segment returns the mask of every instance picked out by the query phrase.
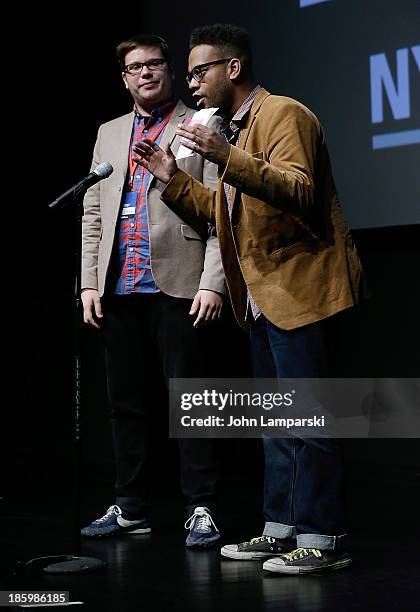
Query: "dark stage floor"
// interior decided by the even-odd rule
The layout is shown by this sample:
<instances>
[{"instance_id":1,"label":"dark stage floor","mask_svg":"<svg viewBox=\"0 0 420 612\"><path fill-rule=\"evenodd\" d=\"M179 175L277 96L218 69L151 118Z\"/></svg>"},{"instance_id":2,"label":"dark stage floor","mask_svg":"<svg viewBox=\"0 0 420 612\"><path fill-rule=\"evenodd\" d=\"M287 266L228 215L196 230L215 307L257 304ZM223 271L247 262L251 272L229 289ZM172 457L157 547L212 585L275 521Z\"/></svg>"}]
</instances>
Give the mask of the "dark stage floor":
<instances>
[{"instance_id":1,"label":"dark stage floor","mask_svg":"<svg viewBox=\"0 0 420 612\"><path fill-rule=\"evenodd\" d=\"M409 610L415 608L420 594L419 584L420 550L415 539L416 507L412 502L418 485L418 469L371 466L368 474L361 463L349 467L349 508L353 525L351 551L355 563L347 569L327 574L298 577L277 576L263 573L259 562L243 562L221 559L218 549L200 552L185 550L184 539L182 501L177 491L176 478L165 479L164 465L157 474L152 519L153 532L150 536L129 535L103 540L83 540L82 554L102 558L108 563L108 569L95 574L65 576L10 574L10 568L18 561L37 556L72 553L72 510L66 485L72 479L64 471L51 492L48 471L37 479L9 483L2 501L1 546L2 589L25 590L68 590L72 601L83 601L84 605L71 608L117 612L163 610L189 611L260 610L334 611L339 610ZM223 532L225 544L260 535L259 498L255 485L257 473L247 473L235 478L231 473L222 485L221 512L217 521ZM92 479L93 468L83 488L82 521L94 517L102 502L108 502L111 482L104 474Z\"/></svg>"}]
</instances>

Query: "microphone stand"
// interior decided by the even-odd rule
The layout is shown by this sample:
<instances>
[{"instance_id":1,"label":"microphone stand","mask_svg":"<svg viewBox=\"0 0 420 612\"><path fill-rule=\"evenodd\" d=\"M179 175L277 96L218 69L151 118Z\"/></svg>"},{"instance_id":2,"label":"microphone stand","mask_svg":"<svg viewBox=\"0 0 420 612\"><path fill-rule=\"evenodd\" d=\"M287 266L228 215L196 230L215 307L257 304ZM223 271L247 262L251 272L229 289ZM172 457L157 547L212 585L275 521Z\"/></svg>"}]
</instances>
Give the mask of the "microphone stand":
<instances>
[{"instance_id":1,"label":"microphone stand","mask_svg":"<svg viewBox=\"0 0 420 612\"><path fill-rule=\"evenodd\" d=\"M74 413L73 430L74 452L74 496L73 500L74 510L74 555L58 555L34 558L26 563L26 568L30 570L41 569L48 574L69 574L90 572L107 568L107 563L97 558L81 556L80 529L80 468L81 446L81 365L80 346L81 264L83 197L87 189L84 185L79 184L64 194L66 198L60 197L48 206L53 209L63 208L72 203L75 205L75 244L74 251L75 279L73 305L74 359L74 384L73 399Z\"/></svg>"}]
</instances>

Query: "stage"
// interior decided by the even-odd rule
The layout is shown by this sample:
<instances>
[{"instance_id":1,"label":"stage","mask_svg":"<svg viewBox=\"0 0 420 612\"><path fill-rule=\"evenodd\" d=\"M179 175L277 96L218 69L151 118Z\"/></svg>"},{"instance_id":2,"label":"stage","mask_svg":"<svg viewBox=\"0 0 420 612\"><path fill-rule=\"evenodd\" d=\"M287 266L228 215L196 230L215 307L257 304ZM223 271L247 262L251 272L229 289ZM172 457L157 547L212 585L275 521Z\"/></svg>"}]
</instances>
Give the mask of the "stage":
<instances>
[{"instance_id":1,"label":"stage","mask_svg":"<svg viewBox=\"0 0 420 612\"><path fill-rule=\"evenodd\" d=\"M298 577L273 575L262 571L260 562L223 559L217 548L206 551L192 551L185 548L184 516L174 462L177 450L172 443L167 446L167 460L156 464L151 517L152 534L148 535L128 535L98 540L82 539L82 554L107 561L108 569L96 573L68 576L29 574L17 563L37 556L73 554L73 514L71 492L71 473L65 464L46 457L21 471L22 480L9 483L2 503L1 564L4 577L1 584L2 590L64 590L70 592L70 601L84 601L82 609L107 612L150 611L154 610L205 611L238 609L252 611L281 609L286 611L409 610L418 595L418 572L420 557L417 542L418 513L414 500L417 496L420 469L401 465L381 465L385 454L399 451L394 441L361 441L344 444L348 475L347 490L350 548L353 564L342 571ZM225 543L235 543L261 534L262 524L259 508L261 501L261 459L258 441L222 441L221 456L224 465L217 522ZM102 512L101 500L112 500L112 482L103 466L89 462L85 469L81 494L81 515L83 524ZM378 460L358 461L351 457L356 449L361 457L376 450ZM416 440L407 440L407 446L414 453Z\"/></svg>"}]
</instances>

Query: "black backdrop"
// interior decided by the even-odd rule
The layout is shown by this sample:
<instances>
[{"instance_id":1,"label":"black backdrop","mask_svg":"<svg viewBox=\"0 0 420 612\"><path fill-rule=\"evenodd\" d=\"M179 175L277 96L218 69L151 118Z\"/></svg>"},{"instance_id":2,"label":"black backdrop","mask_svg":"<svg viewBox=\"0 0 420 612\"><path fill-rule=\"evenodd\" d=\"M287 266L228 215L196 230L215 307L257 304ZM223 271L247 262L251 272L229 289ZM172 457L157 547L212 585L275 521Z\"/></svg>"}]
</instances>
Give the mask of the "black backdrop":
<instances>
[{"instance_id":1,"label":"black backdrop","mask_svg":"<svg viewBox=\"0 0 420 612\"><path fill-rule=\"evenodd\" d=\"M71 210L52 215L46 204L87 172L98 124L130 109L130 101L121 84L113 49L120 40L138 31L156 32L166 37L174 50L178 74L185 73L188 34L192 26L217 21L231 21L247 26L253 37L258 71L263 75L263 83L275 92L299 97L316 111L325 125L340 193L345 192L344 208L347 213L362 198L367 182L376 196L369 200L374 212L382 196L378 193L391 174L417 170L413 180L407 181L410 191L395 203L392 227L355 231L372 292L372 299L337 330L337 363L340 371L353 376L418 376L418 315L420 311L418 226L406 224L406 211L418 216L418 144L405 148L399 160L388 152L369 165L369 173L361 176L361 166L369 160L346 157L341 142L348 142L355 125L347 120L349 109L361 93L336 85L341 111L335 116L335 101L322 104L317 89L328 93L335 70L336 52L326 53L326 70L312 63L314 49L323 43L316 16L304 18L315 26L312 39L294 27L293 17L298 10L296 1L216 3L200 6L189 1L169 8L156 5L115 8L111 14L98 16L98 7L72 8L57 7L48 13L38 6L26 11L25 18L10 24L14 36L8 57L15 81L10 96L20 133L14 133L10 147L13 174L12 189L6 201L12 203L6 234L12 241L7 253L11 280L6 292L5 334L12 331L4 348L11 370L5 387L9 392L4 416L17 416L14 435L8 436L2 447L9 450L3 469L7 480L32 478L42 474L48 479L49 468L63 465L71 448L72 348L71 312L73 235ZM84 453L86 464L107 465L111 459L109 431L105 413L104 379L100 341L94 333L83 332L84 379ZM412 468L420 465L416 440L348 441L345 448L350 463L364 462L365 473L374 472L379 464ZM361 7L361 2L330 1L345 6L345 14L354 21L342 20L340 33L330 29L327 47L352 38L357 49L361 38L351 7ZM399 15L408 29L416 22L418 2L385 3L393 12L381 12L378 18L389 30ZM279 80L274 78L271 50L274 44L285 59ZM259 451L252 442L247 448L248 461ZM161 442L163 455L171 456L171 445ZM380 473L386 488L388 470ZM414 44L409 31L404 45ZM244 461L238 450L233 461ZM223 452L229 457L230 448L225 443ZM375 15L368 11L372 28ZM389 48L398 49L398 39ZM273 20L274 12L278 23L278 31ZM304 10L314 11L322 5ZM161 425L166 432L164 416Z\"/></svg>"},{"instance_id":2,"label":"black backdrop","mask_svg":"<svg viewBox=\"0 0 420 612\"><path fill-rule=\"evenodd\" d=\"M181 6L158 8L152 3L128 11L115 9L111 16L104 15L95 7L56 16L56 26L48 28L38 11L33 15L36 39L17 51L23 55L23 71L20 75L36 115L30 126L46 149L53 152L47 172L54 172L64 164L58 182L50 181L52 196L66 183L80 176L87 169L91 146L99 123L127 110L131 104L127 93L123 91L113 49L120 40L138 31L159 32L168 40L174 53L180 93L188 100L184 79L189 33L192 26L215 21L233 21L247 27L253 39L256 71L261 83L275 93L292 96L306 103L319 117L324 125L342 200L352 228L365 228L420 223L420 5L418 0L369 0L329 0L301 8L298 0L265 0L259 3L245 1L205 5L187 0ZM417 144L373 149L372 138L397 133L415 133ZM381 68L371 69L370 62L383 55ZM29 54L34 66L32 78L25 69ZM382 114L382 120L376 121L371 107L375 100L376 111ZM63 135L62 146L57 147L57 132ZM58 126L64 116L67 126L63 130ZM397 52L405 54L397 62Z\"/></svg>"}]
</instances>

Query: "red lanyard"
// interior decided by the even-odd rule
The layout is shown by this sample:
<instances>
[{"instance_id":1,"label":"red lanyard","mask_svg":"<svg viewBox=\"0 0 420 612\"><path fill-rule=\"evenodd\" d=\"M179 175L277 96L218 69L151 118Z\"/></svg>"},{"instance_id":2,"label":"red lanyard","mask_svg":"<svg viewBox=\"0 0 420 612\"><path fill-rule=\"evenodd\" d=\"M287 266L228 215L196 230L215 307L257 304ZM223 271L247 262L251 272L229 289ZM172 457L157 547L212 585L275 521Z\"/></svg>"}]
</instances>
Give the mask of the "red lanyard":
<instances>
[{"instance_id":1,"label":"red lanyard","mask_svg":"<svg viewBox=\"0 0 420 612\"><path fill-rule=\"evenodd\" d=\"M132 155L133 136L134 136L136 130L133 130L130 143L129 158L129 180L128 184L130 189L133 189L134 180L139 164L133 162ZM148 138L154 142L160 135L167 125L171 118L174 112L175 107L163 121L152 137Z\"/></svg>"}]
</instances>

